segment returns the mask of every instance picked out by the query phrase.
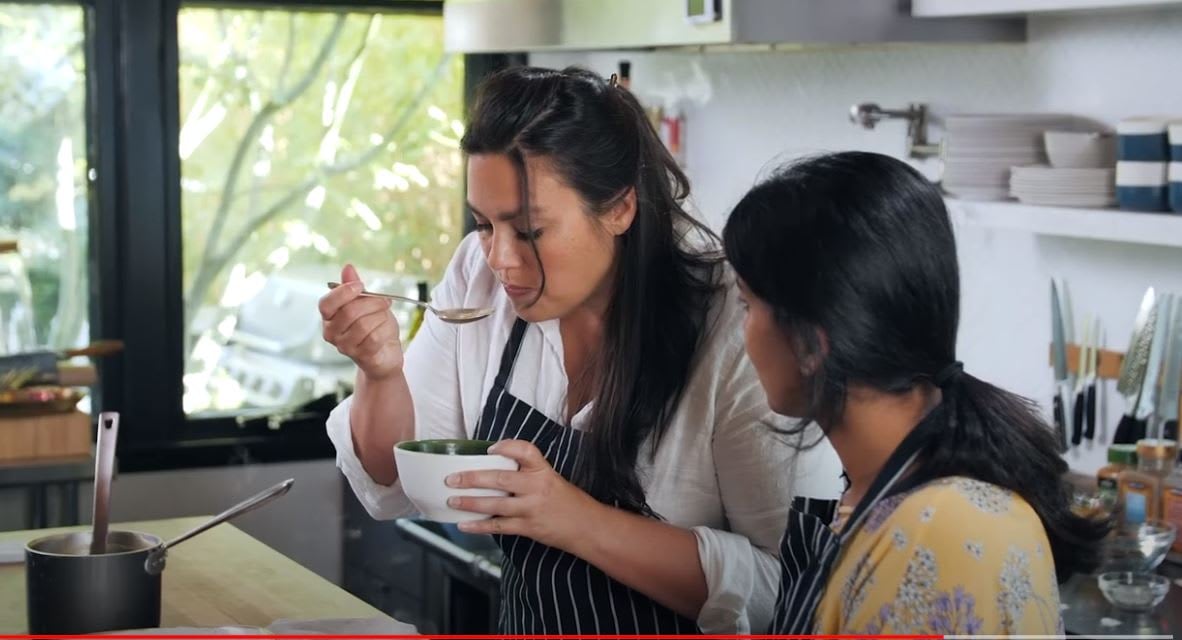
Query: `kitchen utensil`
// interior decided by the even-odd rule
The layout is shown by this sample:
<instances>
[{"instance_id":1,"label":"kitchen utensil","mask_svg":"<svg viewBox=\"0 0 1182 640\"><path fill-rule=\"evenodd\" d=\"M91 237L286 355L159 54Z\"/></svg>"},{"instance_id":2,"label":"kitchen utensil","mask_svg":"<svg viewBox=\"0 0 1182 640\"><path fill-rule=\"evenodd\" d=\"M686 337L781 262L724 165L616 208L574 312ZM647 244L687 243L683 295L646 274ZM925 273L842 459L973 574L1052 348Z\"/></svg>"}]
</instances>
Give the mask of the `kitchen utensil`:
<instances>
[{"instance_id":1,"label":"kitchen utensil","mask_svg":"<svg viewBox=\"0 0 1182 640\"><path fill-rule=\"evenodd\" d=\"M1153 337L1153 341L1147 365L1147 369L1135 415L1136 420L1135 425L1134 442L1146 437L1146 428L1156 409L1157 387L1160 376L1162 361L1167 341L1167 336L1173 304L1173 296L1169 294L1164 294L1158 304L1158 310Z\"/></svg>"},{"instance_id":2,"label":"kitchen utensil","mask_svg":"<svg viewBox=\"0 0 1182 640\"><path fill-rule=\"evenodd\" d=\"M69 635L160 627L162 572L148 568L163 565L163 545L160 537L132 531L110 531L105 538L106 553L97 556L91 553L93 535L89 530L46 536L29 542L25 548L28 633L36 635L58 634ZM246 501L215 518L225 519L257 507L286 492L293 483L290 479ZM175 544L212 526L216 523L212 521L169 543Z\"/></svg>"},{"instance_id":3,"label":"kitchen utensil","mask_svg":"<svg viewBox=\"0 0 1182 640\"><path fill-rule=\"evenodd\" d=\"M77 357L106 357L122 351L124 342L117 340L98 340L85 347L60 351L36 351L0 357L0 389L11 389L34 385L51 385L63 383L59 361Z\"/></svg>"},{"instance_id":4,"label":"kitchen utensil","mask_svg":"<svg viewBox=\"0 0 1182 640\"><path fill-rule=\"evenodd\" d=\"M1081 343L1079 344L1077 374L1074 394L1071 441L1073 446L1081 443L1085 427L1086 415L1086 395L1088 359L1090 352L1090 344L1091 326L1090 319L1085 318L1084 329Z\"/></svg>"},{"instance_id":5,"label":"kitchen utensil","mask_svg":"<svg viewBox=\"0 0 1182 640\"><path fill-rule=\"evenodd\" d=\"M423 301L399 295L366 291L362 291L359 296L381 298L408 303L422 307L430 311L445 322L456 324L465 324L485 318L494 311L490 308L468 308L438 309ZM341 283L329 282L328 287L335 290Z\"/></svg>"},{"instance_id":6,"label":"kitchen utensil","mask_svg":"<svg viewBox=\"0 0 1182 640\"><path fill-rule=\"evenodd\" d=\"M1098 575L1097 580L1100 589L1106 600L1118 608L1129 611L1142 612L1150 611L1163 601L1170 588L1170 580L1163 576L1145 572L1109 572Z\"/></svg>"},{"instance_id":7,"label":"kitchen utensil","mask_svg":"<svg viewBox=\"0 0 1182 640\"><path fill-rule=\"evenodd\" d=\"M1053 364L1055 385L1053 404L1053 415L1056 438L1061 452L1067 451L1067 427L1068 405L1071 387L1068 372L1066 345L1062 300L1057 282L1053 278L1051 283Z\"/></svg>"},{"instance_id":8,"label":"kitchen utensil","mask_svg":"<svg viewBox=\"0 0 1182 640\"><path fill-rule=\"evenodd\" d=\"M1097 317L1091 334L1090 351L1087 361L1087 369L1084 375L1085 381L1085 430L1084 437L1089 441L1094 441L1097 412L1097 375L1099 356L1101 330L1099 317Z\"/></svg>"},{"instance_id":9,"label":"kitchen utensil","mask_svg":"<svg viewBox=\"0 0 1182 640\"><path fill-rule=\"evenodd\" d=\"M294 483L294 479L288 479L243 501L212 518L208 521L151 550L144 564L144 570L150 574L157 575L163 571L168 549L181 543L213 527L240 515L258 508L286 494Z\"/></svg>"},{"instance_id":10,"label":"kitchen utensil","mask_svg":"<svg viewBox=\"0 0 1182 640\"><path fill-rule=\"evenodd\" d=\"M1170 322L1166 334L1168 341L1164 357L1162 384L1156 414L1157 421L1155 438L1176 440L1179 414L1179 396L1182 392L1182 299L1175 298Z\"/></svg>"},{"instance_id":11,"label":"kitchen utensil","mask_svg":"<svg viewBox=\"0 0 1182 640\"><path fill-rule=\"evenodd\" d=\"M1126 409L1114 433L1113 444L1135 444L1134 433L1136 425L1135 412L1139 399L1151 349L1156 320L1157 309L1154 289L1150 287L1144 295L1134 324L1134 328L1121 369L1117 384L1117 390L1126 400Z\"/></svg>"},{"instance_id":12,"label":"kitchen utensil","mask_svg":"<svg viewBox=\"0 0 1182 640\"><path fill-rule=\"evenodd\" d=\"M92 534L90 551L91 555L103 555L106 551L109 512L110 490L119 425L119 414L114 412L101 412L99 418L97 438L96 465L92 519Z\"/></svg>"},{"instance_id":13,"label":"kitchen utensil","mask_svg":"<svg viewBox=\"0 0 1182 640\"><path fill-rule=\"evenodd\" d=\"M25 547L27 620L29 634L78 634L159 627L160 621L161 576L147 574L143 565L150 550L160 544L160 538L141 533L117 530L109 532L106 540L107 554L90 555L92 534L88 531L52 535L31 541Z\"/></svg>"}]
</instances>

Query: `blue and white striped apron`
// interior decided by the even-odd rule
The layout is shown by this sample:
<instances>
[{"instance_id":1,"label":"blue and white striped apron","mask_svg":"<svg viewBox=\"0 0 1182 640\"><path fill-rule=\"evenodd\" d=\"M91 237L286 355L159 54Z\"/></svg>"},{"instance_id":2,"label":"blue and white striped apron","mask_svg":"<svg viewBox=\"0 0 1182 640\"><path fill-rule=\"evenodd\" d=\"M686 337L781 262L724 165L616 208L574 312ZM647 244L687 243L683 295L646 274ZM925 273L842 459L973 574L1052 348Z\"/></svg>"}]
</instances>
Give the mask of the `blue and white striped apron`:
<instances>
[{"instance_id":1,"label":"blue and white striped apron","mask_svg":"<svg viewBox=\"0 0 1182 640\"><path fill-rule=\"evenodd\" d=\"M558 634L591 634L614 635L649 634L690 634L700 632L695 623L613 579L600 570L573 555L521 536L501 535L495 537L505 556L502 566L500 633L509 635ZM532 442L564 478L571 479L583 433L555 422L509 393L507 387L528 324L519 318L513 327L502 357L499 370L476 429L475 438L485 440L519 439Z\"/></svg>"},{"instance_id":2,"label":"blue and white striped apron","mask_svg":"<svg viewBox=\"0 0 1182 640\"><path fill-rule=\"evenodd\" d=\"M933 427L940 421L933 416L943 410L937 406L903 441L892 455L838 534L830 527L838 502L829 500L819 500L799 497L794 499L780 548L782 579L770 632L776 635L815 635L815 617L830 575L840 555L845 542L851 539L869 513L882 499L913 487L922 481L917 476L903 478L930 438Z\"/></svg>"}]
</instances>

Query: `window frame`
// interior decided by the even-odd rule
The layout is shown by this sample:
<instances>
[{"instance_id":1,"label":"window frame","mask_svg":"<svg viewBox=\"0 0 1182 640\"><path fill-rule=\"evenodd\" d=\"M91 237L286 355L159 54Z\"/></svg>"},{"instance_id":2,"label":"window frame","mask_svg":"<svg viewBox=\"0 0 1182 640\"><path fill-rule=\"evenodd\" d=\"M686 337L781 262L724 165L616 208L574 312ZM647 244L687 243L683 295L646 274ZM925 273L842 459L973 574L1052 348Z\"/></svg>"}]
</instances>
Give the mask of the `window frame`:
<instances>
[{"instance_id":1,"label":"window frame","mask_svg":"<svg viewBox=\"0 0 1182 640\"><path fill-rule=\"evenodd\" d=\"M97 362L101 385L95 389L94 410L118 411L121 415L119 458L122 471L141 471L328 458L335 455L323 427L333 399L316 402L301 414L287 415L277 424L272 416L203 418L186 416L182 406L184 362L183 341L181 162L179 155L179 54L177 21L182 1L81 0L85 12L88 160L97 177L90 184L90 305L92 337L122 339L126 347L122 355ZM379 10L386 12L442 15L442 0L356 0L346 3L304 0L233 2L208 1L183 3L188 6L314 11ZM469 105L474 85L488 72L525 61L522 55L465 55L464 102ZM464 232L470 231L471 216L465 215Z\"/></svg>"}]
</instances>

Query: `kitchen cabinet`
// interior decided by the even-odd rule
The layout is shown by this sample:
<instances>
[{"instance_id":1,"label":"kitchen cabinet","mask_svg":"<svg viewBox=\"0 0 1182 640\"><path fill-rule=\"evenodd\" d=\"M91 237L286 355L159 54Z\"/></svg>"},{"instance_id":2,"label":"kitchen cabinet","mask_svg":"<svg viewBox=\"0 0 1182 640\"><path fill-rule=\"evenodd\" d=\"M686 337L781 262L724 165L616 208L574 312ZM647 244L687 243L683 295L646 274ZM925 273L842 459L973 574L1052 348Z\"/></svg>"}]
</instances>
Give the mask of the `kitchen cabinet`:
<instances>
[{"instance_id":1,"label":"kitchen cabinet","mask_svg":"<svg viewBox=\"0 0 1182 640\"><path fill-rule=\"evenodd\" d=\"M925 18L1014 15L1059 12L1108 10L1125 10L1173 6L1182 6L1182 0L912 0L912 16Z\"/></svg>"},{"instance_id":2,"label":"kitchen cabinet","mask_svg":"<svg viewBox=\"0 0 1182 640\"><path fill-rule=\"evenodd\" d=\"M414 625L424 634L496 634L496 619L499 609L499 584L482 573L473 571L442 554L427 551L424 545L411 540L395 521L378 521L369 516L346 483L344 493L343 585L346 590L398 620ZM461 534L451 526L423 521L413 521L422 535L439 537L470 552L478 554L495 564L499 564L499 552L490 537Z\"/></svg>"},{"instance_id":3,"label":"kitchen cabinet","mask_svg":"<svg viewBox=\"0 0 1182 640\"><path fill-rule=\"evenodd\" d=\"M369 516L346 482L342 483L344 511L343 528L343 554L342 585L347 591L396 618L418 626L423 620L424 566L426 561L421 550L400 535L394 521L378 521Z\"/></svg>"}]
</instances>

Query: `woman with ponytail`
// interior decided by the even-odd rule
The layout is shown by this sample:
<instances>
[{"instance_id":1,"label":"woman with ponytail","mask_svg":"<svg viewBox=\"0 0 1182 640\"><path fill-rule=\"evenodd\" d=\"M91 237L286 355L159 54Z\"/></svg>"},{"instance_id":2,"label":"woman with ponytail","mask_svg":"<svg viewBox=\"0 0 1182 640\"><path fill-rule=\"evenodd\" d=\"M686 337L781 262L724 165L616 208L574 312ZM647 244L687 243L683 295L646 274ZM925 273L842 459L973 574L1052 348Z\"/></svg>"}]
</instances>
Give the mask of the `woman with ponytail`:
<instances>
[{"instance_id":1,"label":"woman with ponytail","mask_svg":"<svg viewBox=\"0 0 1182 640\"><path fill-rule=\"evenodd\" d=\"M781 547L783 577L772 634L1062 634L1057 584L1074 572L1093 569L1106 525L1074 515L1053 434L1032 403L966 373L956 354L960 291L953 231L939 190L909 165L884 155L850 152L810 158L787 165L751 190L734 209L724 231L725 253L736 271L746 311L746 348L775 412L815 419L840 457L848 483L836 514L796 499Z\"/></svg>"},{"instance_id":2,"label":"woman with ponytail","mask_svg":"<svg viewBox=\"0 0 1182 640\"><path fill-rule=\"evenodd\" d=\"M407 439L464 438L499 441L488 451L517 459L520 471L459 473L448 479L450 487L507 489L509 498L453 498L456 509L494 516L459 526L466 532L494 534L505 555L502 567L500 634L520 635L746 633L769 625L779 578L777 551L792 495L835 500L840 493L840 465L828 446L802 455L763 425L774 419L735 329L742 317L716 237L684 211L688 180L661 144L636 99L625 88L586 71L511 68L484 82L461 143L468 160L467 199L477 230L463 241L432 298L437 307L492 307L490 318L457 327L429 316L404 354L393 317L382 301L358 296L362 286L354 269L345 267L340 286L321 299L325 338L358 364L356 392L332 413L328 425L341 470L373 517L390 518L411 512L390 453L395 443Z\"/></svg>"}]
</instances>

